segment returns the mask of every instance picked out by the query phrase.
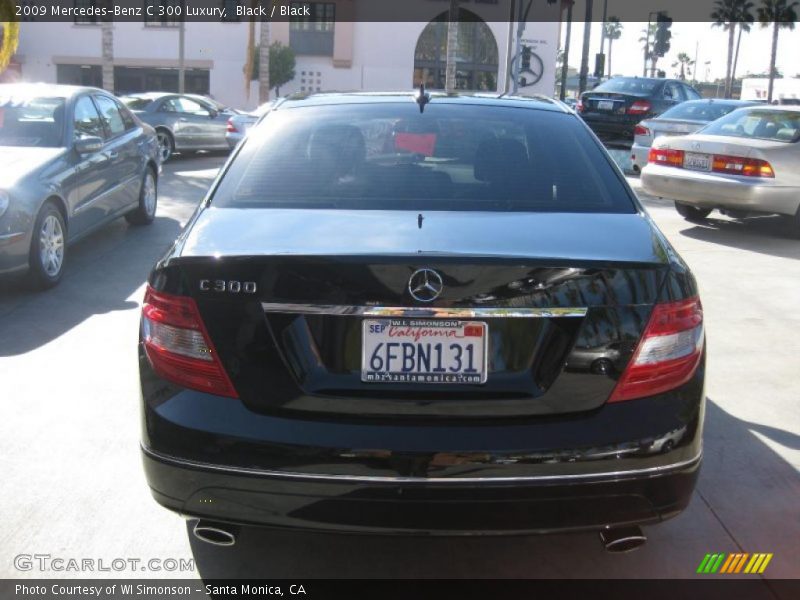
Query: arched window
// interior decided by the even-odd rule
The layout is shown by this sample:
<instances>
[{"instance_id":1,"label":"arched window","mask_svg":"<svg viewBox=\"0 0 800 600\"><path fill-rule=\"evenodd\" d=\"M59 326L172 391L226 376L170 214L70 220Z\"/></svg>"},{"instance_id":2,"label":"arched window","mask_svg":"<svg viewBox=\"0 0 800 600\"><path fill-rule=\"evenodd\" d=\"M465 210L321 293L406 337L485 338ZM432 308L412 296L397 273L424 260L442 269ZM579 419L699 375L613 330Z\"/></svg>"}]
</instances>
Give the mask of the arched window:
<instances>
[{"instance_id":1,"label":"arched window","mask_svg":"<svg viewBox=\"0 0 800 600\"><path fill-rule=\"evenodd\" d=\"M465 9L459 9L458 38L456 57L456 89L467 90L496 91L498 75L498 47L494 36L488 25L474 13ZM445 80L447 45L447 12L443 12L431 21L420 35L415 49L414 76L413 84L416 87L423 83L430 89L445 89Z\"/></svg>"}]
</instances>

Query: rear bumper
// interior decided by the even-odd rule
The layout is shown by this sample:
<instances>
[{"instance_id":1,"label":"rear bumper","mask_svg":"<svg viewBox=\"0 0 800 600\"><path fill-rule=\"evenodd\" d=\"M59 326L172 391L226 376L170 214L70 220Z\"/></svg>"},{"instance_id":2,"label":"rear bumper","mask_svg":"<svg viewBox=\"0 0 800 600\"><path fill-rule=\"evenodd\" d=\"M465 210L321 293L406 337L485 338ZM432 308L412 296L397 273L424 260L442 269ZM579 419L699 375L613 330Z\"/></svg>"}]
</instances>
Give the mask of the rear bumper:
<instances>
[{"instance_id":1,"label":"rear bumper","mask_svg":"<svg viewBox=\"0 0 800 600\"><path fill-rule=\"evenodd\" d=\"M634 170L641 171L648 163L648 159L650 148L649 146L644 146L634 143L631 148L631 162Z\"/></svg>"},{"instance_id":2,"label":"rear bumper","mask_svg":"<svg viewBox=\"0 0 800 600\"><path fill-rule=\"evenodd\" d=\"M624 115L608 115L592 113L580 113L580 115L587 124L594 132L600 136L614 136L633 139L635 126L643 119L648 117L645 115L636 115L632 116Z\"/></svg>"},{"instance_id":3,"label":"rear bumper","mask_svg":"<svg viewBox=\"0 0 800 600\"><path fill-rule=\"evenodd\" d=\"M641 179L644 190L650 194L675 200L694 206L713 209L724 208L747 211L795 215L800 207L800 188L776 185L773 181L766 181L762 179L720 175L650 164L643 170Z\"/></svg>"},{"instance_id":4,"label":"rear bumper","mask_svg":"<svg viewBox=\"0 0 800 600\"><path fill-rule=\"evenodd\" d=\"M364 478L230 468L175 459L144 449L143 456L145 470L154 498L163 506L190 518L201 518L240 524L357 533L452 535L465 534L497 535L595 529L610 526L655 523L679 514L689 503L699 470L700 457L654 470L623 474L612 473L590 478L559 478L484 479Z\"/></svg>"}]
</instances>

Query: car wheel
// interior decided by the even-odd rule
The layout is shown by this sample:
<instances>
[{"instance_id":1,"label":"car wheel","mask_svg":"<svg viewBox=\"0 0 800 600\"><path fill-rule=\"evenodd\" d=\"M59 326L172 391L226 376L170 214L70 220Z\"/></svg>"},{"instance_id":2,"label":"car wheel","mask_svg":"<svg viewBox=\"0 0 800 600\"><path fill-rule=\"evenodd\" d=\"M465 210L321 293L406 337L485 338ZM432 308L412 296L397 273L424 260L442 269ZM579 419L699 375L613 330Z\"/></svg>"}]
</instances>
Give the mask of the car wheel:
<instances>
[{"instance_id":1,"label":"car wheel","mask_svg":"<svg viewBox=\"0 0 800 600\"><path fill-rule=\"evenodd\" d=\"M679 202L675 202L675 207L678 213L687 220L692 222L701 221L707 217L710 213L712 209L700 208Z\"/></svg>"},{"instance_id":2,"label":"car wheel","mask_svg":"<svg viewBox=\"0 0 800 600\"><path fill-rule=\"evenodd\" d=\"M157 137L159 152L159 157L162 164L169 160L174 152L175 148L173 135L168 131L160 128L157 132Z\"/></svg>"},{"instance_id":3,"label":"car wheel","mask_svg":"<svg viewBox=\"0 0 800 600\"><path fill-rule=\"evenodd\" d=\"M785 218L787 232L789 236L796 239L800 239L800 207L793 217L788 215Z\"/></svg>"},{"instance_id":4,"label":"car wheel","mask_svg":"<svg viewBox=\"0 0 800 600\"><path fill-rule=\"evenodd\" d=\"M61 280L66 254L66 228L64 219L58 208L51 202L45 202L38 214L34 224L29 260L31 277L35 286L41 289L46 289L54 286Z\"/></svg>"},{"instance_id":5,"label":"car wheel","mask_svg":"<svg viewBox=\"0 0 800 600\"><path fill-rule=\"evenodd\" d=\"M152 223L154 219L157 205L157 183L152 169L148 166L143 177L140 190L138 207L125 215L126 220L133 225L146 225Z\"/></svg>"}]
</instances>

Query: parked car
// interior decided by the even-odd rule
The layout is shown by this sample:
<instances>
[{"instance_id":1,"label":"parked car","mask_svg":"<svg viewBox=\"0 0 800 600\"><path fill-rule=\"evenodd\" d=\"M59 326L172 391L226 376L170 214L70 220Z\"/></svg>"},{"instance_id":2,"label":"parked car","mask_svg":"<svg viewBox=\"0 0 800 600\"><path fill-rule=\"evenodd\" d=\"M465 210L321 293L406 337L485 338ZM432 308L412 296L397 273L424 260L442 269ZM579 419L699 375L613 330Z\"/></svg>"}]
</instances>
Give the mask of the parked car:
<instances>
[{"instance_id":1,"label":"parked car","mask_svg":"<svg viewBox=\"0 0 800 600\"><path fill-rule=\"evenodd\" d=\"M174 246L152 270L144 298L139 344L144 466L153 497L162 505L198 521L193 530L202 541L231 545L241 524L359 532L410 533L513 533L576 529L603 530L607 547L631 546L644 540L635 524L659 522L679 513L689 503L701 458L705 361L702 309L693 275L649 217L607 153L578 116L553 99L416 93L412 94L321 94L281 100L252 130ZM616 342L614 359L600 369L571 349L602 348Z\"/></svg>"},{"instance_id":2,"label":"parked car","mask_svg":"<svg viewBox=\"0 0 800 600\"><path fill-rule=\"evenodd\" d=\"M634 135L634 128L641 120L655 117L672 107L686 100L698 100L702 97L694 88L682 81L671 79L628 77L615 77L602 83L592 90L582 93L576 109L584 120L600 138L632 140Z\"/></svg>"},{"instance_id":3,"label":"parked car","mask_svg":"<svg viewBox=\"0 0 800 600\"><path fill-rule=\"evenodd\" d=\"M165 162L176 152L207 150L228 150L229 146L225 138L227 120L235 114L230 108L220 112L209 102L205 102L197 95L183 95L161 92L149 92L151 93L133 94L122 97L122 101L143 121L155 129L158 137L161 163Z\"/></svg>"},{"instance_id":4,"label":"parked car","mask_svg":"<svg viewBox=\"0 0 800 600\"><path fill-rule=\"evenodd\" d=\"M274 100L261 105L253 111L248 113L246 112L237 114L232 116L228 119L226 131L226 139L230 148L234 148L245 136L250 127L256 123L261 117L269 111L274 103Z\"/></svg>"},{"instance_id":5,"label":"parked car","mask_svg":"<svg viewBox=\"0 0 800 600\"><path fill-rule=\"evenodd\" d=\"M153 221L157 203L157 183L160 170L156 135L152 128L138 120L117 98L99 89L59 85L3 84L0 88L0 153L3 168L0 172L0 273L28 270L35 283L42 287L54 286L61 279L69 245L117 217L124 216L133 225L144 225Z\"/></svg>"},{"instance_id":6,"label":"parked car","mask_svg":"<svg viewBox=\"0 0 800 600\"><path fill-rule=\"evenodd\" d=\"M738 108L757 105L760 103L728 99L705 99L687 101L669 109L657 117L645 120L636 125L634 129L634 142L631 149L632 169L638 173L647 163L649 151L655 137L666 136L687 135L700 129L708 123L717 119Z\"/></svg>"},{"instance_id":7,"label":"parked car","mask_svg":"<svg viewBox=\"0 0 800 600\"><path fill-rule=\"evenodd\" d=\"M789 216L795 232L800 232L800 107L760 105L755 107L740 108L713 122L694 134L681 137L656 139L650 151L649 163L642 171L642 186L649 194L674 199L677 212L689 220L703 220L713 209L720 209L738 217L753 213L774 213Z\"/></svg>"}]
</instances>

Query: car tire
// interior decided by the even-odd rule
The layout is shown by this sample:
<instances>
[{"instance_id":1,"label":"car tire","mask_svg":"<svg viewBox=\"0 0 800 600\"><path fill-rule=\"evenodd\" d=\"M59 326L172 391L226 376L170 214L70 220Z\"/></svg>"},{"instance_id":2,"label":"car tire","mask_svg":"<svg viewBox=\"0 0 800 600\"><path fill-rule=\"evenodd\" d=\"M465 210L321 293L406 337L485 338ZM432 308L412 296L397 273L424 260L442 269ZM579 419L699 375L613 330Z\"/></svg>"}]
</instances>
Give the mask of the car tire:
<instances>
[{"instance_id":1,"label":"car tire","mask_svg":"<svg viewBox=\"0 0 800 600\"><path fill-rule=\"evenodd\" d=\"M786 229L789 236L795 239L800 239L800 207L794 216L787 215L785 218L786 225Z\"/></svg>"},{"instance_id":2,"label":"car tire","mask_svg":"<svg viewBox=\"0 0 800 600\"><path fill-rule=\"evenodd\" d=\"M174 136L166 129L157 129L157 135L159 158L162 164L168 161L172 156L175 150Z\"/></svg>"},{"instance_id":3,"label":"car tire","mask_svg":"<svg viewBox=\"0 0 800 600\"><path fill-rule=\"evenodd\" d=\"M39 289L45 289L50 288L58 284L63 274L66 257L66 227L64 218L58 207L53 202L47 201L41 208L34 222L29 259L29 274L34 286Z\"/></svg>"},{"instance_id":4,"label":"car tire","mask_svg":"<svg viewBox=\"0 0 800 600\"><path fill-rule=\"evenodd\" d=\"M147 225L153 222L157 206L157 183L155 175L152 168L148 166L145 171L142 180L137 208L125 215L126 220L133 225Z\"/></svg>"},{"instance_id":5,"label":"car tire","mask_svg":"<svg viewBox=\"0 0 800 600\"><path fill-rule=\"evenodd\" d=\"M710 213L712 209L700 208L679 202L675 202L675 207L678 213L688 221L695 222L703 221Z\"/></svg>"}]
</instances>

